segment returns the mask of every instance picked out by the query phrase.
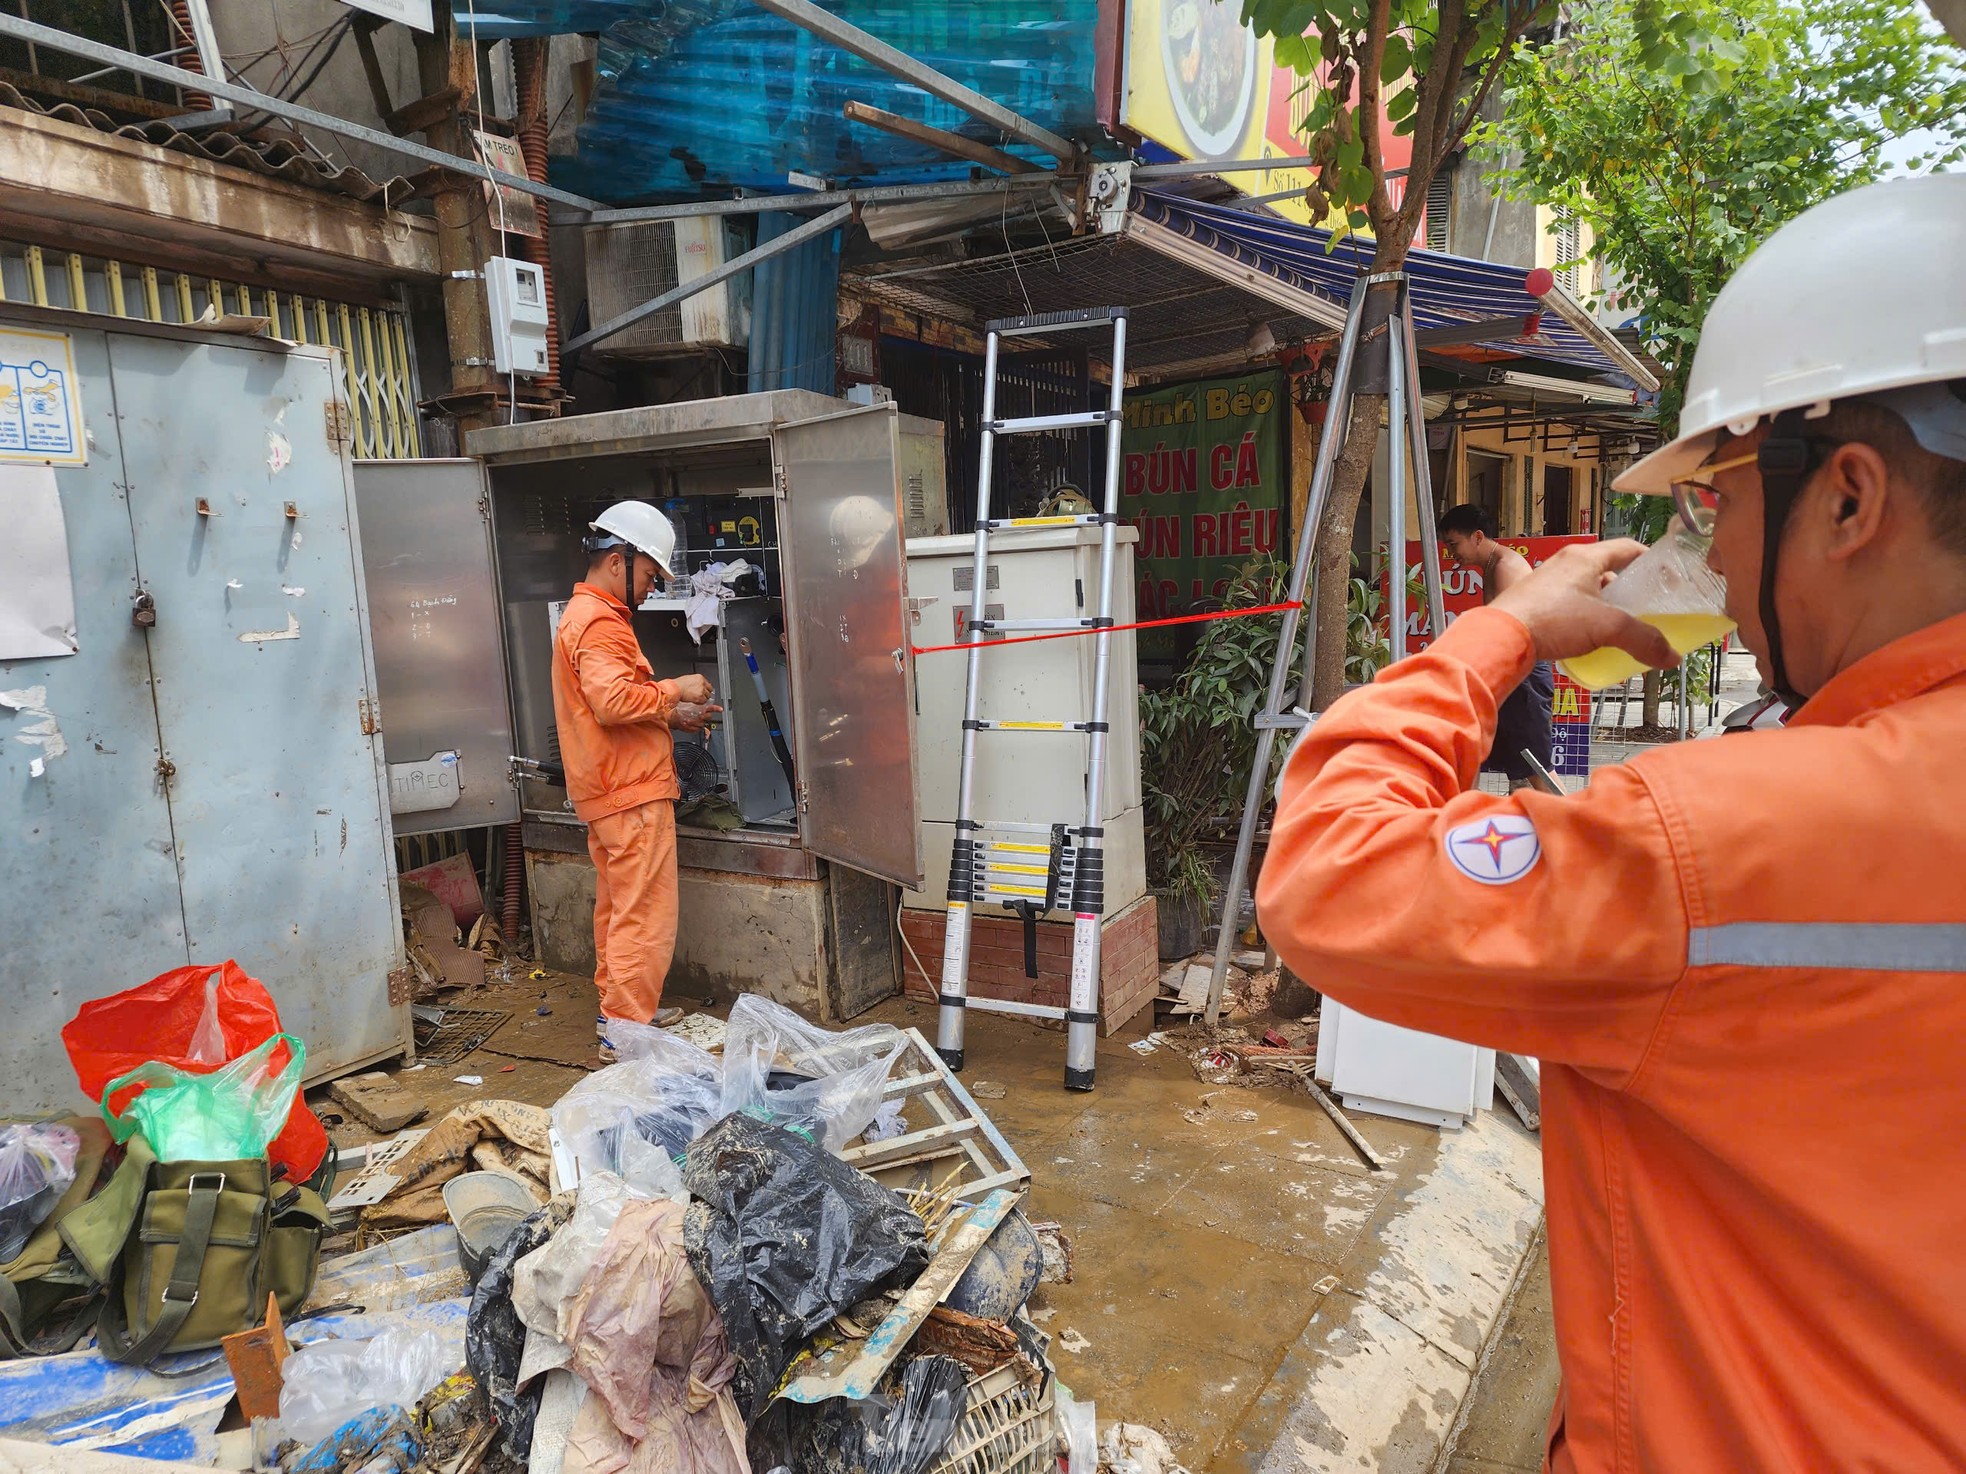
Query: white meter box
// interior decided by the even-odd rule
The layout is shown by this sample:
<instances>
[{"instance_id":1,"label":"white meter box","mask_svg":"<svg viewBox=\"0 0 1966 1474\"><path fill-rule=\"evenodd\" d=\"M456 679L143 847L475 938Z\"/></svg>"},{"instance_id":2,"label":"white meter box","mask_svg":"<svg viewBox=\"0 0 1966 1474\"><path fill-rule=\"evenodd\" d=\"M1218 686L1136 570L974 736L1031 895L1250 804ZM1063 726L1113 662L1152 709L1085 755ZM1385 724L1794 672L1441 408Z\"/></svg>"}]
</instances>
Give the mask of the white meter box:
<instances>
[{"instance_id":1,"label":"white meter box","mask_svg":"<svg viewBox=\"0 0 1966 1474\"><path fill-rule=\"evenodd\" d=\"M493 257L486 264L484 269L491 323L496 372L531 377L546 374L549 364L547 340L548 326L544 273L541 266L507 257Z\"/></svg>"}]
</instances>

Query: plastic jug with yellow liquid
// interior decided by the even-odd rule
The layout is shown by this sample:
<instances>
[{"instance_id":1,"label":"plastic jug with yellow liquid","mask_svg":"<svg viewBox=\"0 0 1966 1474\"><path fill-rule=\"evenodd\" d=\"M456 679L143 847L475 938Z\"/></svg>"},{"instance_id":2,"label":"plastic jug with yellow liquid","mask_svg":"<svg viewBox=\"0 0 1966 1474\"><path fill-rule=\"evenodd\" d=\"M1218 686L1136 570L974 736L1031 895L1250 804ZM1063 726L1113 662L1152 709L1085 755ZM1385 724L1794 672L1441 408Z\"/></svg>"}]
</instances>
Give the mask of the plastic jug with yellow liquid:
<instances>
[{"instance_id":1,"label":"plastic jug with yellow liquid","mask_svg":"<svg viewBox=\"0 0 1966 1474\"><path fill-rule=\"evenodd\" d=\"M1620 574L1603 592L1604 601L1661 630L1676 653L1683 656L1732 632L1736 624L1724 614L1726 582L1708 566L1706 555L1712 541L1675 520L1666 534ZM1608 645L1558 664L1566 677L1595 691L1622 682L1649 668L1622 650Z\"/></svg>"}]
</instances>

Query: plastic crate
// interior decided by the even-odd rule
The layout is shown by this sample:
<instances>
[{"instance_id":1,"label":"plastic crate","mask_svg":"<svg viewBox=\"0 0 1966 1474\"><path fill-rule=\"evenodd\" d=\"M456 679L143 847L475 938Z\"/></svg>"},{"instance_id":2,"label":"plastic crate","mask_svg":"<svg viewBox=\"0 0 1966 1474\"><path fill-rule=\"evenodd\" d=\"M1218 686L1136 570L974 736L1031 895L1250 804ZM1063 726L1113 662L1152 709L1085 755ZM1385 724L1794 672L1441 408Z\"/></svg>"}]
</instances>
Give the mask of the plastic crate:
<instances>
[{"instance_id":1,"label":"plastic crate","mask_svg":"<svg viewBox=\"0 0 1966 1474\"><path fill-rule=\"evenodd\" d=\"M1056 1468L1058 1446L1053 1378L1021 1358L970 1382L965 1411L939 1460L930 1469L929 1474L1048 1474Z\"/></svg>"}]
</instances>

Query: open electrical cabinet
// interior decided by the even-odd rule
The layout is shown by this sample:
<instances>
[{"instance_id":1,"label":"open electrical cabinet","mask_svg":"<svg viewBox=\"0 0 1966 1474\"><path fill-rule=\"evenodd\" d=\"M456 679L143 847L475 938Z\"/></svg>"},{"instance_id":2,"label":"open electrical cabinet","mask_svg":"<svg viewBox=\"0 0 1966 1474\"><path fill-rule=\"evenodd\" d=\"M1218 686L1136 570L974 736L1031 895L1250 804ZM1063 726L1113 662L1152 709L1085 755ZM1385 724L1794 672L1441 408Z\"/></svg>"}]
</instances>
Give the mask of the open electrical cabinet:
<instances>
[{"instance_id":1,"label":"open electrical cabinet","mask_svg":"<svg viewBox=\"0 0 1966 1474\"><path fill-rule=\"evenodd\" d=\"M401 477L476 477L487 590L501 636L498 650L473 657L481 668L501 659L508 673L508 753L553 765L560 755L551 692L553 636L561 610L587 565L580 543L594 517L614 502L636 498L660 507L678 530L677 583L654 591L634 616L639 642L659 678L699 671L711 681L724 714L705 735L677 733L679 857L687 884L678 967L710 983L789 963L722 951L706 961L707 937L691 938L690 876L721 873L770 883L780 895L740 898L732 886L694 906L700 928L714 910L726 928L744 928L745 906L783 906L785 889L818 884L816 960L827 1012L844 1016L890 992L883 964L855 985L841 981L854 936L876 951L892 948L891 886L919 887L923 874L914 796L914 711L904 540L946 525L941 426L899 415L890 404L862 407L803 391L781 391L497 427L469 436L470 461L388 463L392 497L414 496ZM378 623L378 659L419 719L413 731L385 722L391 767L459 746L422 718L418 666L462 653L440 642L388 638ZM517 791L528 851L584 855L586 838L559 785L525 778ZM747 564L728 601L702 597L684 581L711 564ZM749 642L784 739L791 772L778 752L740 642ZM455 509L441 519L454 551L461 531ZM424 604L450 596L435 587L404 594ZM412 821L428 828L442 816L420 812Z\"/></svg>"}]
</instances>

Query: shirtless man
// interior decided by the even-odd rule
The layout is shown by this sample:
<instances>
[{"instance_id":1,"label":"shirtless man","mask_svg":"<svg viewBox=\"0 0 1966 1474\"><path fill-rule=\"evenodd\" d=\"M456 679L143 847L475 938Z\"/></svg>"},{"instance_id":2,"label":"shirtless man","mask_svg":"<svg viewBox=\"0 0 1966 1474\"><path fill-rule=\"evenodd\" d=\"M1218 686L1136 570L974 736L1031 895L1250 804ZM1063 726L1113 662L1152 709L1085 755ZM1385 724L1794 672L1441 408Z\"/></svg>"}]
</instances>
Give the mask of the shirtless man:
<instances>
[{"instance_id":1,"label":"shirtless man","mask_svg":"<svg viewBox=\"0 0 1966 1474\"><path fill-rule=\"evenodd\" d=\"M1530 785L1533 771L1521 755L1525 748L1545 767L1552 766L1552 703L1554 672L1549 662L1538 662L1502 705L1498 714L1496 739L1482 769L1506 774L1512 791ZM1438 529L1443 550L1461 567L1478 572L1482 576L1484 604L1492 604L1502 592L1528 576L1532 569L1523 555L1495 540L1495 520L1483 509L1470 503L1451 507L1439 519Z\"/></svg>"}]
</instances>

